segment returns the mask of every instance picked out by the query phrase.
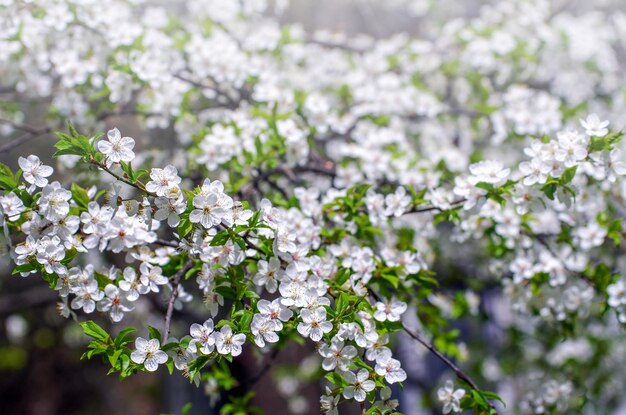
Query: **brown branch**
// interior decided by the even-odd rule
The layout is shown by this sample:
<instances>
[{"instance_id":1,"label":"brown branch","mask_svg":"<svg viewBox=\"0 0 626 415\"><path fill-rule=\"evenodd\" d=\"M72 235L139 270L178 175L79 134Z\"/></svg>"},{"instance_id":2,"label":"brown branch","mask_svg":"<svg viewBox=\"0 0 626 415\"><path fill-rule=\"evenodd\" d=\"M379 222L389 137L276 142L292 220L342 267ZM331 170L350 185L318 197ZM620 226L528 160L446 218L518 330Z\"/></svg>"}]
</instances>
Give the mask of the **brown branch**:
<instances>
[{"instance_id":1,"label":"brown branch","mask_svg":"<svg viewBox=\"0 0 626 415\"><path fill-rule=\"evenodd\" d=\"M253 188L259 190L259 184L264 181L277 190L288 200L287 192L283 189L276 189L278 186L271 179L272 176L277 175L281 175L287 177L292 182L297 181L295 173L313 173L333 178L337 176L334 168L328 168L311 165L305 165L301 166L290 167L286 166L280 166L263 171L252 178L252 180L239 190L239 194L244 198L248 197Z\"/></svg>"},{"instance_id":2,"label":"brown branch","mask_svg":"<svg viewBox=\"0 0 626 415\"><path fill-rule=\"evenodd\" d=\"M40 134L32 134L27 132L9 142L1 146L0 147L0 153L8 152L15 148L20 146L30 141L31 140L40 136Z\"/></svg>"},{"instance_id":3,"label":"brown branch","mask_svg":"<svg viewBox=\"0 0 626 415\"><path fill-rule=\"evenodd\" d=\"M88 162L100 168L118 180L126 184L139 190L149 196L157 197L155 193L147 191L144 184L138 180L134 182L125 177L121 176L114 172L108 167L107 167L105 163L97 161L95 158L91 157Z\"/></svg>"},{"instance_id":4,"label":"brown branch","mask_svg":"<svg viewBox=\"0 0 626 415\"><path fill-rule=\"evenodd\" d=\"M180 282L182 278L193 266L193 262L190 258L182 268L178 271L170 278L172 286L172 291L169 299L165 317L164 328L163 334L162 343L165 343L169 337L171 321L173 313L175 301L177 299Z\"/></svg>"},{"instance_id":5,"label":"brown branch","mask_svg":"<svg viewBox=\"0 0 626 415\"><path fill-rule=\"evenodd\" d=\"M180 247L180 243L176 241L170 241L162 239L158 239L154 241L155 244L165 246L167 247L178 248Z\"/></svg>"},{"instance_id":6,"label":"brown branch","mask_svg":"<svg viewBox=\"0 0 626 415\"><path fill-rule=\"evenodd\" d=\"M345 43L334 42L315 39L309 39L304 42L307 44L319 46L330 49L335 49L347 52L358 54L362 54L366 52L366 50L355 47Z\"/></svg>"},{"instance_id":7,"label":"brown branch","mask_svg":"<svg viewBox=\"0 0 626 415\"><path fill-rule=\"evenodd\" d=\"M449 367L453 370L457 377L462 380L466 383L473 389L478 391L480 390L474 381L460 369L448 358L430 343L418 334L412 331L403 323L402 324L403 331L409 335L413 339L425 347L439 359Z\"/></svg>"},{"instance_id":8,"label":"brown branch","mask_svg":"<svg viewBox=\"0 0 626 415\"><path fill-rule=\"evenodd\" d=\"M264 365L256 375L249 379L249 380L245 385L251 388L262 379L269 370L277 357L281 350L280 348L275 348L266 360Z\"/></svg>"},{"instance_id":9,"label":"brown branch","mask_svg":"<svg viewBox=\"0 0 626 415\"><path fill-rule=\"evenodd\" d=\"M17 147L24 144L33 139L49 133L53 130L49 127L38 127L27 124L17 123L13 121L5 119L0 118L0 123L7 124L13 127L14 129L19 130L25 133L0 147L0 153L8 152Z\"/></svg>"},{"instance_id":10,"label":"brown branch","mask_svg":"<svg viewBox=\"0 0 626 415\"><path fill-rule=\"evenodd\" d=\"M248 247L248 248L253 249L260 253L264 254L263 250L262 250L255 244L251 241L249 239L249 231L245 231L247 232L243 234L245 235L240 235L243 239ZM228 228L224 225L220 223L216 227L219 231L228 230L231 228Z\"/></svg>"},{"instance_id":11,"label":"brown branch","mask_svg":"<svg viewBox=\"0 0 626 415\"><path fill-rule=\"evenodd\" d=\"M559 255L557 253L548 242L545 240L543 235L536 234L529 231L524 231L523 233L535 240L541 245L560 263L564 270L571 274L573 276L580 276L583 281L591 287L595 288L593 281L587 277L581 272L575 271L568 267L563 258Z\"/></svg>"},{"instance_id":12,"label":"brown branch","mask_svg":"<svg viewBox=\"0 0 626 415\"><path fill-rule=\"evenodd\" d=\"M411 209L406 211L405 214L414 213L421 213L433 211L437 211L442 212L446 210L439 207L434 206L430 206L422 208L418 208L416 205L415 207ZM454 207L455 207L460 204L466 202L465 198L454 201L449 204Z\"/></svg>"},{"instance_id":13,"label":"brown branch","mask_svg":"<svg viewBox=\"0 0 626 415\"><path fill-rule=\"evenodd\" d=\"M178 79L196 87L202 89L207 89L214 92L216 94L216 98L222 97L226 102L226 108L231 109L235 109L239 107L240 102L233 98L225 92L215 86L207 85L189 78L181 74L174 74L173 76Z\"/></svg>"},{"instance_id":14,"label":"brown branch","mask_svg":"<svg viewBox=\"0 0 626 415\"><path fill-rule=\"evenodd\" d=\"M21 291L13 293L5 293L6 297L0 299L0 316L7 316L13 313L35 307L52 304L59 299L58 293L56 291L52 291L46 286L38 286L31 289Z\"/></svg>"},{"instance_id":15,"label":"brown branch","mask_svg":"<svg viewBox=\"0 0 626 415\"><path fill-rule=\"evenodd\" d=\"M426 348L434 355L454 372L458 379L462 380L464 382L472 389L480 393L481 389L477 385L471 378L471 377L464 372L457 366L446 356L441 352L437 348L418 333L413 331L406 326L404 322L401 322L403 331L410 337ZM372 290L370 288L369 292L376 301L380 301L380 297ZM495 407L488 401L491 408L495 411Z\"/></svg>"},{"instance_id":16,"label":"brown branch","mask_svg":"<svg viewBox=\"0 0 626 415\"><path fill-rule=\"evenodd\" d=\"M43 134L47 133L51 131L51 127L41 127L33 126L29 124L19 123L8 119L0 118L0 123L7 124L18 130L19 130L33 134Z\"/></svg>"}]
</instances>

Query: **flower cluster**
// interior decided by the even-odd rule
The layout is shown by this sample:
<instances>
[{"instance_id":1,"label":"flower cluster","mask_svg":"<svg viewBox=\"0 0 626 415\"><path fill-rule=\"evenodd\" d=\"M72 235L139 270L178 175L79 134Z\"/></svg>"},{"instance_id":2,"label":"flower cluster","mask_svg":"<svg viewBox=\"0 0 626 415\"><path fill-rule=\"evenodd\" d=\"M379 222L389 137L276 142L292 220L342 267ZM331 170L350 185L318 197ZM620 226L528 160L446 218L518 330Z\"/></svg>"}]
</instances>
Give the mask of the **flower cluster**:
<instances>
[{"instance_id":1,"label":"flower cluster","mask_svg":"<svg viewBox=\"0 0 626 415\"><path fill-rule=\"evenodd\" d=\"M513 414L578 411L589 401L610 412L623 400L625 349L620 346L626 321L626 264L623 259L626 174L621 130L626 103L621 61L626 15L616 12L607 25L601 13L557 12L544 0L515 0L484 6L474 18L453 20L420 36L397 35L385 39L306 31L279 18L287 6L281 1L188 0L179 18L161 7L120 0L107 3L34 0L0 4L0 91L13 105L0 105L0 135L13 137L9 148L59 129L68 118L83 131L107 131L118 116L135 116L145 128L130 138L114 127L103 136L85 136L72 125L57 134L55 165L44 156L19 156L11 166L0 165L0 224L17 274L30 278L39 276L60 295L59 310L62 316L108 320L81 324L92 339L86 356L103 355L121 377L165 366L206 387L217 402L238 384L253 388L253 382L236 382L227 367L240 354L258 354L273 368L273 358L291 342L303 343L312 354L299 371L271 371L280 385L317 381L324 377L321 411L335 415L346 401L355 401L369 414L396 412L403 398L396 384L406 382L406 391L419 385L425 402L439 402L444 413L470 410L487 415L501 410L498 393ZM37 101L48 110L45 127L25 124L24 101ZM442 5L396 0L381 3L381 9L411 6L412 17ZM420 349L439 361L459 380L457 387L444 373L424 369ZM295 393L287 393L291 410L301 406ZM133 344L131 324L142 326ZM171 141L155 140L163 129Z\"/></svg>"}]
</instances>

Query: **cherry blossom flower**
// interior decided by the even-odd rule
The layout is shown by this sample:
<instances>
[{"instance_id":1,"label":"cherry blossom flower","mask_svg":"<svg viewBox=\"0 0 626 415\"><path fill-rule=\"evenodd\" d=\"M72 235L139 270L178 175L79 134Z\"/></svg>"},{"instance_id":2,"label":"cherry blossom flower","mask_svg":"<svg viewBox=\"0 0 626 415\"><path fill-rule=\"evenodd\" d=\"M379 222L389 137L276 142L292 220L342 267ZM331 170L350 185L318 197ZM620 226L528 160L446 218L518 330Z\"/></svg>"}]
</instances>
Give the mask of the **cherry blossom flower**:
<instances>
[{"instance_id":1,"label":"cherry blossom flower","mask_svg":"<svg viewBox=\"0 0 626 415\"><path fill-rule=\"evenodd\" d=\"M219 224L226 215L226 211L222 207L218 205L218 199L219 197L217 193L211 193L205 196L201 195L196 195L193 200L193 206L196 208L190 212L189 219L192 223L200 223L203 227L210 228Z\"/></svg>"},{"instance_id":2,"label":"cherry blossom flower","mask_svg":"<svg viewBox=\"0 0 626 415\"><path fill-rule=\"evenodd\" d=\"M104 298L104 291L99 290L97 282L94 279L85 284L81 285L75 290L76 297L72 301L70 306L74 309L80 309L82 308L85 313L92 313L96 308L96 303Z\"/></svg>"},{"instance_id":3,"label":"cherry blossom flower","mask_svg":"<svg viewBox=\"0 0 626 415\"><path fill-rule=\"evenodd\" d=\"M510 169L504 167L501 161L494 160L486 160L470 165L469 169L472 175L470 178L470 182L474 184L481 182L496 185L502 184L510 174Z\"/></svg>"},{"instance_id":4,"label":"cherry blossom flower","mask_svg":"<svg viewBox=\"0 0 626 415\"><path fill-rule=\"evenodd\" d=\"M215 332L215 345L219 354L229 354L235 357L242 353L242 346L245 342L246 339L245 334L240 333L238 334L233 334L233 332L229 325L224 325L219 332Z\"/></svg>"},{"instance_id":5,"label":"cherry blossom flower","mask_svg":"<svg viewBox=\"0 0 626 415\"><path fill-rule=\"evenodd\" d=\"M447 414L451 412L461 412L460 404L460 400L465 396L465 389L456 389L455 391L452 381L447 381L444 387L440 388L437 393L438 400L443 403L443 413Z\"/></svg>"},{"instance_id":6,"label":"cherry blossom flower","mask_svg":"<svg viewBox=\"0 0 626 415\"><path fill-rule=\"evenodd\" d=\"M369 379L369 372L365 369L361 369L355 374L350 371L344 373L343 376L349 385L344 388L343 393L344 398L349 399L353 399L358 402L362 402L366 399L366 394L375 389L375 382Z\"/></svg>"},{"instance_id":7,"label":"cherry blossom flower","mask_svg":"<svg viewBox=\"0 0 626 415\"><path fill-rule=\"evenodd\" d=\"M278 287L279 273L281 267L280 260L273 256L269 261L261 260L258 263L258 271L253 278L253 282L257 285L265 288L270 293L275 293Z\"/></svg>"},{"instance_id":8,"label":"cherry blossom flower","mask_svg":"<svg viewBox=\"0 0 626 415\"><path fill-rule=\"evenodd\" d=\"M312 341L319 342L322 338L324 334L330 332L333 326L331 322L326 321L326 311L322 306L313 310L307 309L303 309L300 314L303 321L297 325L297 330L303 337L310 337Z\"/></svg>"},{"instance_id":9,"label":"cherry blossom flower","mask_svg":"<svg viewBox=\"0 0 626 415\"><path fill-rule=\"evenodd\" d=\"M45 187L48 183L48 178L53 172L52 167L43 164L38 156L30 155L26 158L22 157L18 157L18 163L23 172L24 179L29 183L41 188Z\"/></svg>"},{"instance_id":10,"label":"cherry blossom flower","mask_svg":"<svg viewBox=\"0 0 626 415\"><path fill-rule=\"evenodd\" d=\"M375 303L376 310L374 314L374 318L378 321L399 321L402 314L407 310L407 305L403 302L396 300L392 300L386 303L380 302Z\"/></svg>"},{"instance_id":11,"label":"cherry blossom flower","mask_svg":"<svg viewBox=\"0 0 626 415\"><path fill-rule=\"evenodd\" d=\"M579 120L587 135L600 137L604 136L608 133L608 129L609 121L601 121L597 114L589 114L585 120L581 119Z\"/></svg>"},{"instance_id":12,"label":"cherry blossom flower","mask_svg":"<svg viewBox=\"0 0 626 415\"><path fill-rule=\"evenodd\" d=\"M112 284L107 284L104 290L104 296L97 306L99 311L108 312L110 317L113 322L118 322L122 320L125 313L132 311L133 308L127 305L125 299L121 294L119 288Z\"/></svg>"},{"instance_id":13,"label":"cherry blossom flower","mask_svg":"<svg viewBox=\"0 0 626 415\"><path fill-rule=\"evenodd\" d=\"M98 149L106 156L109 163L130 162L135 158L135 154L132 150L135 145L134 139L130 137L122 137L120 131L116 128L108 131L107 136L108 141L102 140L98 141Z\"/></svg>"},{"instance_id":14,"label":"cherry blossom flower","mask_svg":"<svg viewBox=\"0 0 626 415\"><path fill-rule=\"evenodd\" d=\"M276 331L282 330L283 326L282 322L289 321L293 315L293 311L286 307L281 303L280 299L276 299L270 302L270 301L264 299L260 299L256 305L258 310L260 314L266 317L273 322Z\"/></svg>"},{"instance_id":15,"label":"cherry blossom flower","mask_svg":"<svg viewBox=\"0 0 626 415\"><path fill-rule=\"evenodd\" d=\"M337 368L342 371L346 371L352 360L357 355L357 351L355 347L350 345L344 346L344 342L338 338L333 338L330 345L324 344L319 350L320 355L324 358L322 365L323 369L329 371L333 370Z\"/></svg>"},{"instance_id":16,"label":"cherry blossom flower","mask_svg":"<svg viewBox=\"0 0 626 415\"><path fill-rule=\"evenodd\" d=\"M214 325L213 320L207 319L202 325L195 323L191 325L190 334L192 338L189 344L189 350L193 353L199 351L204 354L210 354L214 349L215 342Z\"/></svg>"},{"instance_id":17,"label":"cherry blossom flower","mask_svg":"<svg viewBox=\"0 0 626 415\"><path fill-rule=\"evenodd\" d=\"M403 382L407 377L406 373L400 366L400 361L392 358L389 349L387 349L381 353L377 356L375 370L378 375L383 376L388 383L391 384L399 382Z\"/></svg>"},{"instance_id":18,"label":"cherry blossom flower","mask_svg":"<svg viewBox=\"0 0 626 415\"><path fill-rule=\"evenodd\" d=\"M328 415L338 415L338 407L340 395L332 395L330 389L326 386L326 394L320 397L320 407L321 411Z\"/></svg>"},{"instance_id":19,"label":"cherry blossom flower","mask_svg":"<svg viewBox=\"0 0 626 415\"><path fill-rule=\"evenodd\" d=\"M177 169L173 165L169 165L164 168L151 168L150 177L152 180L146 183L146 191L154 193L158 196L166 196L168 192L172 187L177 188L182 179L178 175Z\"/></svg>"},{"instance_id":20,"label":"cherry blossom flower","mask_svg":"<svg viewBox=\"0 0 626 415\"><path fill-rule=\"evenodd\" d=\"M273 343L278 343L279 337L276 333L277 327L271 319L263 315L259 314L255 314L252 320L250 327L251 332L254 337L255 343L260 347L265 347L266 342Z\"/></svg>"},{"instance_id":21,"label":"cherry blossom flower","mask_svg":"<svg viewBox=\"0 0 626 415\"><path fill-rule=\"evenodd\" d=\"M135 348L137 349L132 352L130 357L133 362L138 364L142 364L147 371L153 372L157 370L159 364L163 364L167 362L168 358L167 354L164 351L160 350L160 343L158 339L151 339L149 340L139 337L135 341Z\"/></svg>"}]
</instances>

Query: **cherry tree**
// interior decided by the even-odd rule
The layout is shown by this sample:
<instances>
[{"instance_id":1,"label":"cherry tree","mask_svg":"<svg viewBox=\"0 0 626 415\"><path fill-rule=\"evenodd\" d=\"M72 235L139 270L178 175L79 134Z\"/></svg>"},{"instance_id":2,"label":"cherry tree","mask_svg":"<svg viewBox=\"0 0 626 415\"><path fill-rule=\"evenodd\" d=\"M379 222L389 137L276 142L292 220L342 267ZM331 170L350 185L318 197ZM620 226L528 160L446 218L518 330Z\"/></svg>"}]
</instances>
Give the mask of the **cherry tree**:
<instances>
[{"instance_id":1,"label":"cherry tree","mask_svg":"<svg viewBox=\"0 0 626 415\"><path fill-rule=\"evenodd\" d=\"M521 413L609 412L623 403L626 307L622 218L626 213L626 163L622 152L626 83L622 77L626 14L597 11L575 14L542 0L513 0L484 6L475 18L446 20L421 37L402 35L380 38L304 30L300 25L281 23L289 2L257 0L188 0L182 14L141 1L0 1L0 135L0 153L17 149L22 154L14 168L0 164L0 223L16 276L40 280L58 294L58 313L77 322L90 339L83 357L99 359L122 378L162 370L209 388L224 414L251 414L254 386L273 368L277 354L294 342L308 345L315 366L306 381L320 383L322 413L335 414L354 401L363 414L411 413L399 392L412 363L429 355L447 368L422 388L422 406L444 412ZM243 353L257 353L265 362L254 379L236 379L229 365ZM25 145L53 134L54 162L30 152ZM379 7L405 8L417 17L429 15L430 2L393 1ZM31 101L46 113L45 121L25 122ZM121 118L132 119L138 134L127 132ZM164 134L169 139L166 148L154 137Z\"/></svg>"}]
</instances>

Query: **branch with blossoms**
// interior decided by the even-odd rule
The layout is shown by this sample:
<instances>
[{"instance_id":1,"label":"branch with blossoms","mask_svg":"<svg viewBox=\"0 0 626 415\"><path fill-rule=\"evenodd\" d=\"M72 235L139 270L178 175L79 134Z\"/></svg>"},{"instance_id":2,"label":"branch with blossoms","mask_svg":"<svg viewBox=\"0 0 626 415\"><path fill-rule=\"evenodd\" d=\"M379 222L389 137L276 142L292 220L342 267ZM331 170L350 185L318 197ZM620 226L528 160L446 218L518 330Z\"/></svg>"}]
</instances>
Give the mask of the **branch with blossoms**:
<instances>
[{"instance_id":1,"label":"branch with blossoms","mask_svg":"<svg viewBox=\"0 0 626 415\"><path fill-rule=\"evenodd\" d=\"M132 328L126 327L115 339L93 322L83 323L86 334L94 339L86 356L107 355L112 370L126 377L140 370L155 371L161 363L182 370L192 381L199 382L208 368L239 355L247 340L260 347L301 336L319 344L327 380L335 386L321 401L328 406L338 404L337 397L375 404L376 391L383 397L386 385L406 380L406 374L386 344L392 334L403 331L437 357L472 389L472 394L451 393L447 404L486 413L496 411L490 401L498 396L481 390L474 381L433 345L400 321L414 288L434 283L415 252L405 251L398 260L376 252L376 226L385 226L393 218L420 212L437 212L433 218L445 216L453 223L475 210L482 216L487 208L501 213L492 217L498 237L513 239L524 235L521 221L505 214L508 205L522 209L529 199L516 196L535 187L549 204L563 190L575 202L570 186L585 163L605 168L605 174L625 174L626 166L617 161L614 146L622 137L604 130L605 126L592 117L582 123L588 134L569 131L559 135L558 142L533 142L528 153L535 157L520 164L516 178L498 162L481 162L470 166L470 176L458 179L452 192L463 199L446 201L435 191L409 194L404 186L385 196L366 185L351 188L320 204L303 190L295 197L315 203L307 208L319 213L277 208L265 199L255 212L225 194L222 182L205 180L196 190L183 190L176 168L169 166L136 172L131 165L135 158L133 138L123 137L117 129L109 131L106 139L82 136L70 124L70 134L59 133L56 156L74 155L95 165L120 182L137 190L139 199L123 199L117 186L109 204L99 205L96 189L84 189L74 182L68 191L57 182L48 183L53 171L35 156L19 159L21 170L17 175L4 166L0 180L5 193L1 198L5 233L23 232L27 239L12 250L16 273L26 276L38 272L61 297L64 315L81 309L88 314L96 310L108 314L113 322L120 322L141 296L160 292L162 287L170 287L163 332L149 326L150 339L136 338L134 352L127 347ZM188 335L179 340L170 338L175 302L188 295L182 287L195 274L198 290L207 298L212 318L191 326ZM140 261L139 271L132 265L100 272L90 265L80 266L80 254L93 250L127 252L131 261ZM140 247L157 242L162 220L168 233L181 241L153 251ZM213 320L227 303L231 311L218 322ZM548 255L555 255L542 238L534 238ZM589 278L592 287L614 292L614 287L595 287L599 282ZM269 295L280 294L273 301L259 297L264 290ZM517 232L502 229L503 225L519 227ZM358 239L346 239L348 228ZM151 179L144 183L138 179L146 174ZM186 244L183 254L173 249ZM608 160L598 157L608 150ZM602 241L584 242L592 246ZM611 224L610 233L619 230Z\"/></svg>"},{"instance_id":2,"label":"branch with blossoms","mask_svg":"<svg viewBox=\"0 0 626 415\"><path fill-rule=\"evenodd\" d=\"M269 2L225 2L219 8L188 0L177 14L123 0L114 0L104 8L85 2L31 0L0 6L0 67L3 74L0 109L1 154L54 131L69 117L79 127L58 134L55 171L45 157L25 154L9 166L0 165L0 225L18 276L41 279L47 296L34 289L0 301L0 314L16 314L20 305L36 307L58 297L60 314L77 319L91 340L84 357L98 357L123 379L142 371L174 371L207 389L224 414L256 412L252 388L270 375L280 385L319 384L321 411L334 415L352 406L368 414L391 414L419 399L427 411L440 406L444 412L504 413L498 393L507 399L506 413L535 414L616 410L622 401L626 303L623 248L626 187L619 114L624 113L621 49L624 16L553 11L547 1L498 2L447 25L413 25L433 33L377 39L308 32L275 16ZM285 369L275 356L297 343L310 356L297 370ZM233 362L253 355L263 364L246 378L231 371ZM35 106L47 123L24 124L25 110ZM130 117L140 129L130 138L114 127L129 131L118 116ZM302 408L296 392L284 397L291 406ZM378 2L381 10L411 2ZM86 136L78 132L110 130L105 136ZM441 364L420 370L430 360Z\"/></svg>"},{"instance_id":3,"label":"branch with blossoms","mask_svg":"<svg viewBox=\"0 0 626 415\"><path fill-rule=\"evenodd\" d=\"M17 273L26 276L38 272L62 298L61 309L65 316L81 309L88 314L98 310L118 324L142 296L157 293L165 286L171 291L167 305L163 332L149 326L150 339L138 337L132 352L127 346L133 328L125 327L115 339L93 321L82 324L86 334L92 337L86 357L106 355L113 371L126 378L139 370L155 371L161 363L182 370L192 381L199 382L207 368L241 354L243 345L248 339L259 347L300 336L322 344L323 369L329 372L327 379L335 385L332 394L350 400L373 402L375 390L407 378L398 360L392 358L391 350L375 339L403 329L447 364L478 393L486 409L493 410L476 384L432 345L397 323L407 306L399 301L391 308L381 301L371 304L361 296L371 275L359 274L366 270L345 268L321 254L319 242L302 245L303 237L293 232L293 222L283 219L285 212L264 201L256 212L237 205L224 193L221 182L207 180L194 191L181 190L181 179L173 166L152 169L145 185L132 168L134 140L111 129L105 139L83 137L70 125L70 134L59 134L56 156L75 155L138 191L140 200L122 199L117 185L109 204L99 205L96 189L85 190L75 183L70 190L63 189L58 182L47 182L53 171L35 156L20 160L22 177L31 186L27 189L18 183L18 176L5 169L1 182L6 193L1 199L6 221L3 225L6 232L25 231L26 241L16 246L13 252ZM192 325L188 335L179 340L169 338L175 304L184 293L183 284L195 274L199 290L212 305L211 316L215 318L225 301L231 301L229 318ZM130 264L122 269L113 267L102 273L90 265L81 266L78 254L94 250L128 253L141 263L138 270ZM144 244L158 243L157 232L161 227L164 220L171 233L187 246L182 255L169 242L160 250L145 252ZM271 295L279 291L280 296L272 301L260 298L252 286L266 290ZM342 211L336 200L328 205L327 221ZM357 348L363 349L370 364L357 355ZM386 297L393 286L381 285ZM354 202L361 190L354 190Z\"/></svg>"}]
</instances>

